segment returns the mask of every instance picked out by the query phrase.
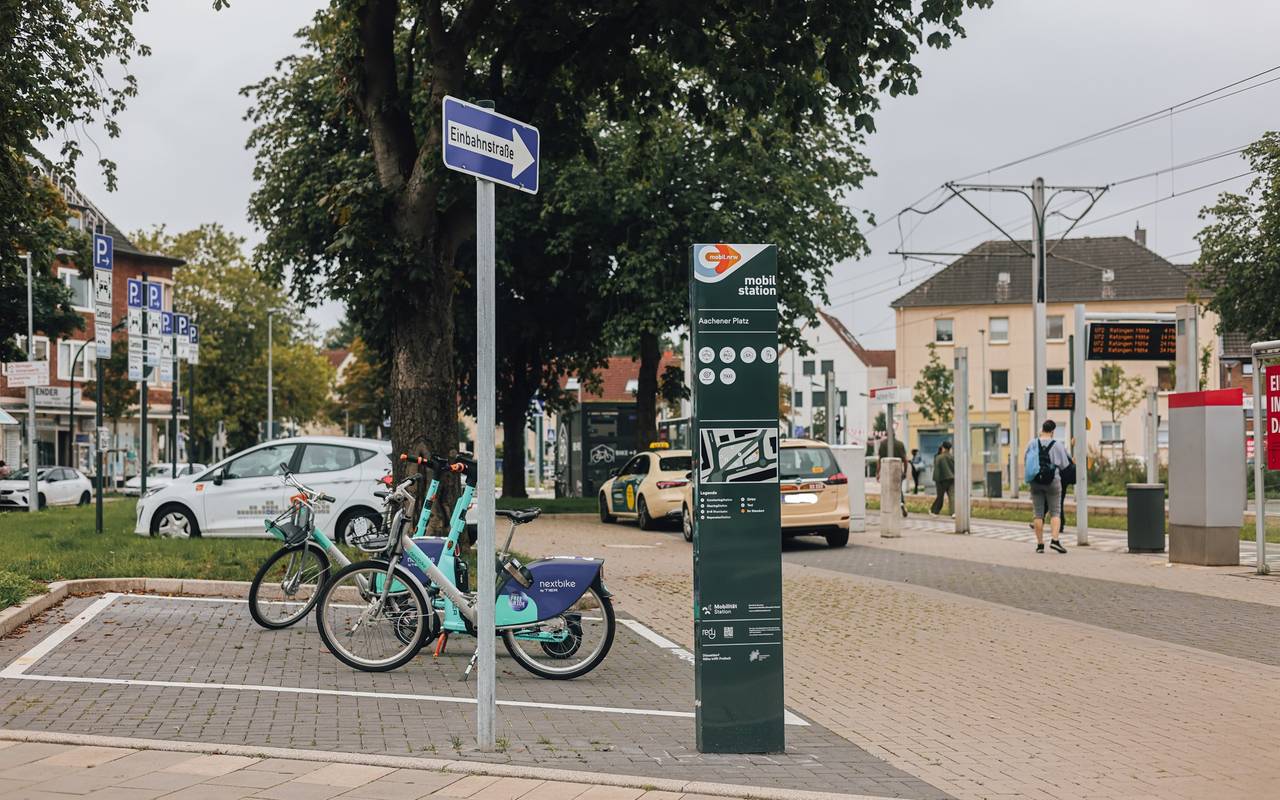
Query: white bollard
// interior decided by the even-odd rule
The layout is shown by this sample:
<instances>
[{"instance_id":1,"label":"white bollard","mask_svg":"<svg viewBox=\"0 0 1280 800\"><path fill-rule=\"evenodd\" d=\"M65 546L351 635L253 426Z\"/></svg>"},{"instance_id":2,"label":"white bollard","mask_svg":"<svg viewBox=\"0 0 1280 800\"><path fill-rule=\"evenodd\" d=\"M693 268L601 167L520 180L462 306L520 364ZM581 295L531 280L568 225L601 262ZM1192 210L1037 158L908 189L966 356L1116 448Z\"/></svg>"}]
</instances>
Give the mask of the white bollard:
<instances>
[{"instance_id":1,"label":"white bollard","mask_svg":"<svg viewBox=\"0 0 1280 800\"><path fill-rule=\"evenodd\" d=\"M902 529L901 500L901 489L904 470L902 459L885 457L880 459L880 537L885 538L900 538Z\"/></svg>"}]
</instances>

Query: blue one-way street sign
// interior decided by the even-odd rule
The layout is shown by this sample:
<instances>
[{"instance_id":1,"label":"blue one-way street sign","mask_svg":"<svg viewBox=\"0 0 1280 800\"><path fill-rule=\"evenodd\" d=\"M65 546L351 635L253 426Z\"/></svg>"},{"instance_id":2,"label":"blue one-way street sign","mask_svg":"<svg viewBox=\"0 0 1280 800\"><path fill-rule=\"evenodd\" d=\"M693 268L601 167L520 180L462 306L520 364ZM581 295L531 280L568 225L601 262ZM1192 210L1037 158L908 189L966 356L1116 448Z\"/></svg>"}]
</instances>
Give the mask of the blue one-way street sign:
<instances>
[{"instance_id":1,"label":"blue one-way street sign","mask_svg":"<svg viewBox=\"0 0 1280 800\"><path fill-rule=\"evenodd\" d=\"M540 136L537 128L485 108L446 95L442 106L443 162L448 168L533 194L538 192L539 168L538 160Z\"/></svg>"}]
</instances>

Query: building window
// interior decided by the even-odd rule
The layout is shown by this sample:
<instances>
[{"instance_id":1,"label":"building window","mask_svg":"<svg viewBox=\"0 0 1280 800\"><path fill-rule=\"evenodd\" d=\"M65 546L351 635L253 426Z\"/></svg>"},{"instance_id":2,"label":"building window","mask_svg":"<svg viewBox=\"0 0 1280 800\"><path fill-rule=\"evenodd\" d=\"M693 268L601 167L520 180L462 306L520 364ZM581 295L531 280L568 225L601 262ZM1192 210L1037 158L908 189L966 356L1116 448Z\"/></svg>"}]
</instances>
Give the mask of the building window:
<instances>
[{"instance_id":1,"label":"building window","mask_svg":"<svg viewBox=\"0 0 1280 800\"><path fill-rule=\"evenodd\" d=\"M796 408L803 408L804 404L803 400L804 396L803 392L799 391L794 392L794 397L793 406Z\"/></svg>"},{"instance_id":2,"label":"building window","mask_svg":"<svg viewBox=\"0 0 1280 800\"><path fill-rule=\"evenodd\" d=\"M76 369L75 376L76 380L89 380L93 378L93 370L95 351L92 341L80 352L81 345L85 345L84 341L70 340L60 340L57 344L57 377L62 380L69 380L71 376L71 367L79 352L79 361L75 363Z\"/></svg>"},{"instance_id":3,"label":"building window","mask_svg":"<svg viewBox=\"0 0 1280 800\"><path fill-rule=\"evenodd\" d=\"M1064 315L1048 315L1046 322L1046 338L1050 341L1061 341L1065 339L1064 328Z\"/></svg>"},{"instance_id":4,"label":"building window","mask_svg":"<svg viewBox=\"0 0 1280 800\"><path fill-rule=\"evenodd\" d=\"M1008 383L1009 371L1005 369L1000 370L991 370L990 374L991 388L991 394L998 396L1008 396Z\"/></svg>"},{"instance_id":5,"label":"building window","mask_svg":"<svg viewBox=\"0 0 1280 800\"><path fill-rule=\"evenodd\" d=\"M1103 421L1101 424L1101 438L1104 443L1113 443L1122 441L1121 426L1121 422Z\"/></svg>"},{"instance_id":6,"label":"building window","mask_svg":"<svg viewBox=\"0 0 1280 800\"><path fill-rule=\"evenodd\" d=\"M1174 387L1174 371L1172 366L1159 366L1157 369L1157 386L1159 391L1173 391Z\"/></svg>"},{"instance_id":7,"label":"building window","mask_svg":"<svg viewBox=\"0 0 1280 800\"><path fill-rule=\"evenodd\" d=\"M1046 372L1047 378L1046 378L1048 386L1060 387L1065 386L1065 378L1063 369L1048 369Z\"/></svg>"},{"instance_id":8,"label":"building window","mask_svg":"<svg viewBox=\"0 0 1280 800\"><path fill-rule=\"evenodd\" d=\"M821 373L825 375L830 373L834 373L834 360L823 360L821 363Z\"/></svg>"},{"instance_id":9,"label":"building window","mask_svg":"<svg viewBox=\"0 0 1280 800\"><path fill-rule=\"evenodd\" d=\"M826 391L812 391L812 407L817 408L825 407L826 402Z\"/></svg>"},{"instance_id":10,"label":"building window","mask_svg":"<svg viewBox=\"0 0 1280 800\"><path fill-rule=\"evenodd\" d=\"M1007 343L1009 340L1009 317L992 317L989 321L989 335L991 343Z\"/></svg>"},{"instance_id":11,"label":"building window","mask_svg":"<svg viewBox=\"0 0 1280 800\"><path fill-rule=\"evenodd\" d=\"M93 291L91 279L81 277L79 271L73 268L59 268L59 279L71 290L71 304L75 309L92 311Z\"/></svg>"},{"instance_id":12,"label":"building window","mask_svg":"<svg viewBox=\"0 0 1280 800\"><path fill-rule=\"evenodd\" d=\"M38 361L48 360L49 355L49 339L44 336L38 335L34 337L34 355L33 360ZM26 360L25 355L27 351L26 337L20 335L15 337L15 342L16 346L24 355L19 361Z\"/></svg>"},{"instance_id":13,"label":"building window","mask_svg":"<svg viewBox=\"0 0 1280 800\"><path fill-rule=\"evenodd\" d=\"M847 407L847 391L839 391L839 404L842 408Z\"/></svg>"},{"instance_id":14,"label":"building window","mask_svg":"<svg viewBox=\"0 0 1280 800\"><path fill-rule=\"evenodd\" d=\"M946 319L935 319L935 342L942 343L952 343L954 339L953 320L948 318Z\"/></svg>"},{"instance_id":15,"label":"building window","mask_svg":"<svg viewBox=\"0 0 1280 800\"><path fill-rule=\"evenodd\" d=\"M815 373L815 362L811 360L802 361L802 374L805 376L813 376Z\"/></svg>"},{"instance_id":16,"label":"building window","mask_svg":"<svg viewBox=\"0 0 1280 800\"><path fill-rule=\"evenodd\" d=\"M1248 376L1252 376L1253 372L1253 365L1251 361L1246 361L1241 363L1242 371L1242 375Z\"/></svg>"}]
</instances>

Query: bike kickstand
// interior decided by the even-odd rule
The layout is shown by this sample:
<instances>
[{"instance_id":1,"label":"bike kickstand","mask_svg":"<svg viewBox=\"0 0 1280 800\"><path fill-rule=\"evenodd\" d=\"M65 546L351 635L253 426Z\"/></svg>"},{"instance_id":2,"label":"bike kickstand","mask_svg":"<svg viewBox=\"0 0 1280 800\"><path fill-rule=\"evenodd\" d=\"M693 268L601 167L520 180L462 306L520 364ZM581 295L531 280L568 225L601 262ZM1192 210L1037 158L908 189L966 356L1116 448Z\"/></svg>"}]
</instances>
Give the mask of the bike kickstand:
<instances>
[{"instance_id":1,"label":"bike kickstand","mask_svg":"<svg viewBox=\"0 0 1280 800\"><path fill-rule=\"evenodd\" d=\"M432 658L438 658L444 651L446 647L448 638L448 631L441 631L438 637L434 653Z\"/></svg>"},{"instance_id":2,"label":"bike kickstand","mask_svg":"<svg viewBox=\"0 0 1280 800\"><path fill-rule=\"evenodd\" d=\"M461 682L467 682L472 671L478 659L478 649L470 659L468 664L461 679Z\"/></svg>"}]
</instances>

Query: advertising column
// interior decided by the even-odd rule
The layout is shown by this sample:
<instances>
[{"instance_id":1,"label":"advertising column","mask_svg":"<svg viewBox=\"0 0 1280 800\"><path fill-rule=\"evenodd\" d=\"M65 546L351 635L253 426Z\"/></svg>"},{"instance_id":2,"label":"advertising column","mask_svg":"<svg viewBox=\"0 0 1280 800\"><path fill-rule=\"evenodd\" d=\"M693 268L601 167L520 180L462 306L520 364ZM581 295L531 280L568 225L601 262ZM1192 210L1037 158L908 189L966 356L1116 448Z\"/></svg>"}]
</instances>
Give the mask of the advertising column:
<instances>
[{"instance_id":1,"label":"advertising column","mask_svg":"<svg viewBox=\"0 0 1280 800\"><path fill-rule=\"evenodd\" d=\"M779 472L777 255L774 245L696 244L691 251L692 432L695 455L693 509L696 728L698 751L732 753L783 752L784 734Z\"/></svg>"}]
</instances>

